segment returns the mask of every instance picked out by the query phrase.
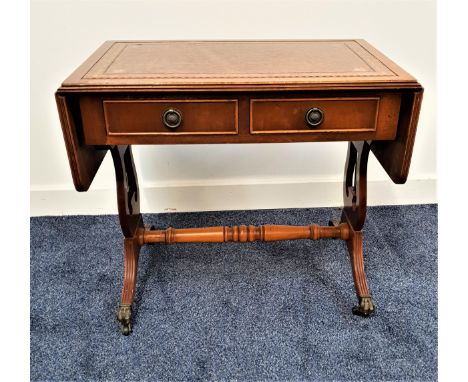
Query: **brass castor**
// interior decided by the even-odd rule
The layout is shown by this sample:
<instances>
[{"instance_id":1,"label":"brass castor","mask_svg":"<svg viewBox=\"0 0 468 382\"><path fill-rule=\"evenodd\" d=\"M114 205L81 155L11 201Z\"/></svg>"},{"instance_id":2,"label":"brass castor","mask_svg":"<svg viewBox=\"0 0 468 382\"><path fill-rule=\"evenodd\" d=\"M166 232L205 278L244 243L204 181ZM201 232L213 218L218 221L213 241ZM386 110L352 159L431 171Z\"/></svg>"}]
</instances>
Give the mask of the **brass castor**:
<instances>
[{"instance_id":1,"label":"brass castor","mask_svg":"<svg viewBox=\"0 0 468 382\"><path fill-rule=\"evenodd\" d=\"M121 328L122 334L126 336L130 334L132 330L131 326L131 322L132 310L131 305L120 305L119 309L117 312L116 317L117 321L119 321L121 325Z\"/></svg>"},{"instance_id":2,"label":"brass castor","mask_svg":"<svg viewBox=\"0 0 468 382\"><path fill-rule=\"evenodd\" d=\"M123 325L121 325L121 331L124 336L128 336L131 332L132 331L131 326L131 324L129 324L125 326Z\"/></svg>"},{"instance_id":3,"label":"brass castor","mask_svg":"<svg viewBox=\"0 0 468 382\"><path fill-rule=\"evenodd\" d=\"M364 296L359 298L359 306L356 306L352 308L352 314L364 317L368 317L374 314L375 310L375 307L373 303L372 298L369 296Z\"/></svg>"}]
</instances>

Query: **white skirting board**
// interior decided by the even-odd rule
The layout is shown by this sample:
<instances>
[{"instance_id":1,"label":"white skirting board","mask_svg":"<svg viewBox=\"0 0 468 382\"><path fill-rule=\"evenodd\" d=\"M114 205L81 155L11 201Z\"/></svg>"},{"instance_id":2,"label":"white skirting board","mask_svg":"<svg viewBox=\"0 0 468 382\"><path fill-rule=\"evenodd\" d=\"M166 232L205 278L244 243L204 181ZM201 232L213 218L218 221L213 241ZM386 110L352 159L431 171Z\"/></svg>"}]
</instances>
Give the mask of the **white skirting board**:
<instances>
[{"instance_id":1,"label":"white skirting board","mask_svg":"<svg viewBox=\"0 0 468 382\"><path fill-rule=\"evenodd\" d=\"M338 207L342 205L342 182L312 182L306 183L259 184L161 187L140 187L142 213L179 212L292 208L331 207ZM116 189L91 189L87 192L79 193L72 189L36 189L32 188L30 192L30 216L117 214ZM409 180L405 185L396 185L389 181L368 181L368 205L395 205L437 203L437 183L435 179Z\"/></svg>"}]
</instances>

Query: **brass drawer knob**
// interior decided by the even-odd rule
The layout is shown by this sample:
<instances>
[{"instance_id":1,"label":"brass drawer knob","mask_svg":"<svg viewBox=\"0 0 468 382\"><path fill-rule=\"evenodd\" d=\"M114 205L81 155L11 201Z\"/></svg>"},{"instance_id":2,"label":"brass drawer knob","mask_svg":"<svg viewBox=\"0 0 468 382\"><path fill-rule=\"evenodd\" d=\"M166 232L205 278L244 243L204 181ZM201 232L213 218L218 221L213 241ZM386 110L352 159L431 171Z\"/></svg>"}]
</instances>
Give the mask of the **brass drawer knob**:
<instances>
[{"instance_id":1,"label":"brass drawer knob","mask_svg":"<svg viewBox=\"0 0 468 382\"><path fill-rule=\"evenodd\" d=\"M182 113L178 110L171 108L165 111L162 116L163 122L166 127L170 129L175 129L179 127L181 125L182 121Z\"/></svg>"},{"instance_id":2,"label":"brass drawer knob","mask_svg":"<svg viewBox=\"0 0 468 382\"><path fill-rule=\"evenodd\" d=\"M311 127L314 127L320 125L323 121L324 117L324 113L323 112L320 108L314 107L307 111L305 118L306 123Z\"/></svg>"}]
</instances>

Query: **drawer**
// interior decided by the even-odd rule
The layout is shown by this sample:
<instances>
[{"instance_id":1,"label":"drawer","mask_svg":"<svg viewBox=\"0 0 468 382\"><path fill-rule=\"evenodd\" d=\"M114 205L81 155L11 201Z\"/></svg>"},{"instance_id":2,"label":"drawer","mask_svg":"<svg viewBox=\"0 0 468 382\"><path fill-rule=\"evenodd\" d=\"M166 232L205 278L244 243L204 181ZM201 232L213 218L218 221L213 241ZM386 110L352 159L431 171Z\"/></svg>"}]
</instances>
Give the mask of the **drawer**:
<instances>
[{"instance_id":1,"label":"drawer","mask_svg":"<svg viewBox=\"0 0 468 382\"><path fill-rule=\"evenodd\" d=\"M365 139L394 139L397 128L401 94L386 94L376 97L345 97L323 98L298 98L250 99L250 134L285 134L308 133L315 134L319 133L328 134L326 133L349 135L355 133L368 133Z\"/></svg>"},{"instance_id":2,"label":"drawer","mask_svg":"<svg viewBox=\"0 0 468 382\"><path fill-rule=\"evenodd\" d=\"M238 134L238 100L103 100L103 106L106 132L108 136L137 135L149 136L154 135L203 135Z\"/></svg>"}]
</instances>

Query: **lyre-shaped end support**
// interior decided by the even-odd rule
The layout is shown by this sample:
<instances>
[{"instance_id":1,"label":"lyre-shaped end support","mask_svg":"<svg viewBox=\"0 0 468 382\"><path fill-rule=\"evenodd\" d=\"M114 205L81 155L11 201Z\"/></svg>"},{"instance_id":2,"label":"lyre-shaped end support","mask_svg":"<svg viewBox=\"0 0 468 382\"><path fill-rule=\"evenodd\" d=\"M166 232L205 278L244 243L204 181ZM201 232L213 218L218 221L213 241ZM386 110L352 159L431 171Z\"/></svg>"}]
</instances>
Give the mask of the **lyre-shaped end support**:
<instances>
[{"instance_id":1,"label":"lyre-shaped end support","mask_svg":"<svg viewBox=\"0 0 468 382\"><path fill-rule=\"evenodd\" d=\"M136 287L138 260L141 244L141 233L144 229L143 221L140 211L139 191L137 175L134 164L131 146L113 146L111 150L116 176L118 209L120 223L124 237L124 274L120 308L117 313L117 319L121 325L123 334L128 336L131 332L132 305Z\"/></svg>"},{"instance_id":2,"label":"lyre-shaped end support","mask_svg":"<svg viewBox=\"0 0 468 382\"><path fill-rule=\"evenodd\" d=\"M375 307L369 292L364 266L363 249L363 238L362 229L366 218L367 200L367 165L370 148L369 142L349 142L348 151L344 174L343 195L344 203L344 207L342 212L341 223L348 223L350 231L349 237L347 241L347 245L350 257L355 288L359 305L352 308L352 313L356 315L367 317L374 313ZM329 224L335 226L339 223L335 220L331 220Z\"/></svg>"},{"instance_id":3,"label":"lyre-shaped end support","mask_svg":"<svg viewBox=\"0 0 468 382\"><path fill-rule=\"evenodd\" d=\"M355 231L360 231L363 227L366 218L367 200L367 168L368 158L370 150L370 145L364 141L362 142L349 142L347 157L344 174L343 191L343 196L344 204L343 211L346 215L346 219Z\"/></svg>"}]
</instances>

